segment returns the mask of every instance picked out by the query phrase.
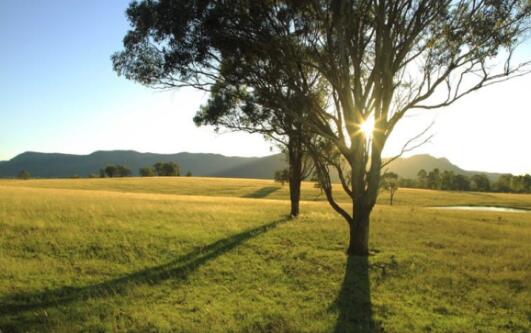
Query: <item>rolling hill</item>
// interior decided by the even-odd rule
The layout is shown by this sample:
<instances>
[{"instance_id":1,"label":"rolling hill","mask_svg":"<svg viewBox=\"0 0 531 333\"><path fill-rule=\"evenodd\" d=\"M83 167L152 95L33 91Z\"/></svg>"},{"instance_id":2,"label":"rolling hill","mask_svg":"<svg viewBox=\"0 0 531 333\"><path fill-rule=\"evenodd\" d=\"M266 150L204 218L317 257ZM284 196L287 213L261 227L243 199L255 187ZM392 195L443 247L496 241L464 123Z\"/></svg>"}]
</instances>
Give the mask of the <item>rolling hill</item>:
<instances>
[{"instance_id":1,"label":"rolling hill","mask_svg":"<svg viewBox=\"0 0 531 333\"><path fill-rule=\"evenodd\" d=\"M465 170L453 164L446 158L436 158L427 154L418 154L420 155L415 155L405 158L400 158L394 161L388 166L388 170L396 173L402 177L415 179L419 170L422 169L430 171L436 168L442 171L446 170L454 172L454 173L469 176L482 173L487 175L492 180L497 178L500 174L498 173L491 173L479 171L473 171Z\"/></svg>"},{"instance_id":2,"label":"rolling hill","mask_svg":"<svg viewBox=\"0 0 531 333\"><path fill-rule=\"evenodd\" d=\"M216 154L196 153L159 154L151 153L142 153L130 150L115 150L113 151L97 151L87 155L80 155L53 153L25 152L7 161L0 162L0 177L14 177L22 170L28 170L33 177L52 178L62 178L77 175L84 177L92 173L98 173L99 169L111 164L121 164L130 168L134 175L138 174L139 168L152 165L157 162L176 162L181 167L181 173L191 172L196 176L270 179L275 171L287 167L283 154L278 154L262 157L235 157ZM406 178L415 178L417 173L420 169L431 170L435 168L452 171L458 174L470 175L481 172L464 170L453 164L445 158L438 158L423 154L395 160L386 169ZM485 173L491 178L495 178L499 174Z\"/></svg>"}]
</instances>

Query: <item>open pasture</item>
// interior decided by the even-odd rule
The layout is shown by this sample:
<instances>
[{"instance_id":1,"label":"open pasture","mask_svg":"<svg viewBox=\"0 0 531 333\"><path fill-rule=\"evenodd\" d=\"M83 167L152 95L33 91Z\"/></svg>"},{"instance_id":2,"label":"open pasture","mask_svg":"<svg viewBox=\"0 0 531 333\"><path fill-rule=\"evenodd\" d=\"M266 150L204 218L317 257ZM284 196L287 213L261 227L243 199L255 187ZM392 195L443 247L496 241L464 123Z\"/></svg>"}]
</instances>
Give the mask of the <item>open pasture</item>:
<instances>
[{"instance_id":1,"label":"open pasture","mask_svg":"<svg viewBox=\"0 0 531 333\"><path fill-rule=\"evenodd\" d=\"M528 332L531 315L531 213L501 213L426 209L432 206L457 205L492 205L531 209L531 195L450 192L404 189L397 191L395 206L387 206L387 193L382 193L372 217L371 257L347 259L344 253L347 241L347 225L329 207L312 183L304 183L300 219L286 219L289 205L287 188L267 180L180 178L75 179L61 180L0 180L0 332L415 332Z\"/></svg>"}]
</instances>

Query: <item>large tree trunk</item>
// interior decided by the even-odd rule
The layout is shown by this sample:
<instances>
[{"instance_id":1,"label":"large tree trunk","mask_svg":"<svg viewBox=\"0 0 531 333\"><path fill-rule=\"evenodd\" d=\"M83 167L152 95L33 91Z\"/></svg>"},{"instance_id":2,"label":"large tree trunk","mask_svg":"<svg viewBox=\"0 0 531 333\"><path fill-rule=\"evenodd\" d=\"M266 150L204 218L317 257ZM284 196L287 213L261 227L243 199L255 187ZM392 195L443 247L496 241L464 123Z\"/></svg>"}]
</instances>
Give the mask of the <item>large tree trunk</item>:
<instances>
[{"instance_id":1,"label":"large tree trunk","mask_svg":"<svg viewBox=\"0 0 531 333\"><path fill-rule=\"evenodd\" d=\"M290 180L289 184L290 188L290 195L291 207L290 216L293 217L297 217L299 214L300 191L301 189L301 181L300 177L291 177Z\"/></svg>"},{"instance_id":2,"label":"large tree trunk","mask_svg":"<svg viewBox=\"0 0 531 333\"><path fill-rule=\"evenodd\" d=\"M303 160L302 147L299 140L291 140L293 138L290 138L290 141L288 148L289 162L289 185L291 206L290 217L297 217L299 214L299 207L301 187L303 167Z\"/></svg>"},{"instance_id":3,"label":"large tree trunk","mask_svg":"<svg viewBox=\"0 0 531 333\"><path fill-rule=\"evenodd\" d=\"M369 254L369 233L370 209L363 207L354 212L354 217L353 221L349 225L350 237L349 246L347 252L348 255L352 255L365 256Z\"/></svg>"}]
</instances>

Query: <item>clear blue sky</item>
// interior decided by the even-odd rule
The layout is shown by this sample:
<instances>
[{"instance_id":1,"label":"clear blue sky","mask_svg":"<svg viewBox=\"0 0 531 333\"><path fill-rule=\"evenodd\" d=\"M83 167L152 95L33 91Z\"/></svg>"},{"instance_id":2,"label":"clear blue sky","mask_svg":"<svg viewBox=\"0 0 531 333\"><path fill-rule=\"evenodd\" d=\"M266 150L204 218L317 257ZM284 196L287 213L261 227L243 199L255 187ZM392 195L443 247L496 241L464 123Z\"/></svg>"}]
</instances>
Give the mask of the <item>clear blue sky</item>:
<instances>
[{"instance_id":1,"label":"clear blue sky","mask_svg":"<svg viewBox=\"0 0 531 333\"><path fill-rule=\"evenodd\" d=\"M90 1L72 0L35 1L1 0L0 5L0 87L0 160L8 159L27 150L51 152L89 153L95 150L126 149L167 153L182 151L215 152L232 155L267 155L270 151L269 146L261 137L242 134L215 135L210 128L196 128L192 121L193 115L206 96L202 93L190 89L163 93L146 88L118 77L113 71L110 56L121 48L122 39L129 26L124 13L129 0L94 0ZM254 144L242 146L242 142Z\"/></svg>"},{"instance_id":2,"label":"clear blue sky","mask_svg":"<svg viewBox=\"0 0 531 333\"><path fill-rule=\"evenodd\" d=\"M198 107L206 98L204 93L188 89L163 93L149 89L117 77L112 69L110 55L121 48L121 41L128 28L124 13L129 0L32 0L0 0L0 153L0 160L5 160L25 151L58 152L84 154L97 150L126 149L165 153L185 151L198 152L214 152L228 155L259 156L270 154L270 146L261 136L238 133L219 135L214 133L211 128L196 128L191 120ZM465 169L517 173L531 172L531 106L529 95L531 88L531 77L524 77L502 85L488 88L445 110L410 118L398 128L387 150L389 156L424 123L435 119L434 138L431 142L414 153L429 153L435 156L448 158ZM523 53L524 58L531 59L531 48L528 44Z\"/></svg>"}]
</instances>

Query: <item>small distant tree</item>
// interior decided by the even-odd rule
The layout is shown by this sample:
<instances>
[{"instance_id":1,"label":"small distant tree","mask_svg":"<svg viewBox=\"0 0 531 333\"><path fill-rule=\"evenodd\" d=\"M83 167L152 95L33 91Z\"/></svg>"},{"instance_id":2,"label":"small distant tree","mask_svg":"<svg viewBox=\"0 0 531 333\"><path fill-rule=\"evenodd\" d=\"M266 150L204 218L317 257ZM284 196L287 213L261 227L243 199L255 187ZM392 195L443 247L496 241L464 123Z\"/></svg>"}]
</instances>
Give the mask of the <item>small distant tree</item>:
<instances>
[{"instance_id":1,"label":"small distant tree","mask_svg":"<svg viewBox=\"0 0 531 333\"><path fill-rule=\"evenodd\" d=\"M525 194L526 193L531 193L531 175L527 174L526 173L523 177L522 175L522 180Z\"/></svg>"},{"instance_id":2,"label":"small distant tree","mask_svg":"<svg viewBox=\"0 0 531 333\"><path fill-rule=\"evenodd\" d=\"M495 187L496 191L501 192L510 192L511 190L511 185L513 176L510 174L504 174L499 176L495 184Z\"/></svg>"},{"instance_id":3,"label":"small distant tree","mask_svg":"<svg viewBox=\"0 0 531 333\"><path fill-rule=\"evenodd\" d=\"M141 177L151 177L155 176L155 171L153 167L144 167L139 169L139 173Z\"/></svg>"},{"instance_id":4,"label":"small distant tree","mask_svg":"<svg viewBox=\"0 0 531 333\"><path fill-rule=\"evenodd\" d=\"M26 180L31 178L31 174L26 170L23 170L18 173L17 178L20 179Z\"/></svg>"},{"instance_id":5,"label":"small distant tree","mask_svg":"<svg viewBox=\"0 0 531 333\"><path fill-rule=\"evenodd\" d=\"M95 173L92 173L88 175L88 178L98 178L99 176L99 175Z\"/></svg>"},{"instance_id":6,"label":"small distant tree","mask_svg":"<svg viewBox=\"0 0 531 333\"><path fill-rule=\"evenodd\" d=\"M398 189L399 185L399 178L397 174L392 172L385 172L381 177L381 188L382 188L390 193L390 204L392 207L394 196L395 194Z\"/></svg>"},{"instance_id":7,"label":"small distant tree","mask_svg":"<svg viewBox=\"0 0 531 333\"><path fill-rule=\"evenodd\" d=\"M154 172L155 171L156 176L180 176L180 169L178 165L174 162L158 162L153 165Z\"/></svg>"},{"instance_id":8,"label":"small distant tree","mask_svg":"<svg viewBox=\"0 0 531 333\"><path fill-rule=\"evenodd\" d=\"M118 170L116 166L114 165L109 165L105 167L104 172L106 176L112 178L118 176Z\"/></svg>"},{"instance_id":9,"label":"small distant tree","mask_svg":"<svg viewBox=\"0 0 531 333\"><path fill-rule=\"evenodd\" d=\"M420 188L426 188L427 186L427 174L426 170L422 169L417 173L417 186Z\"/></svg>"},{"instance_id":10,"label":"small distant tree","mask_svg":"<svg viewBox=\"0 0 531 333\"><path fill-rule=\"evenodd\" d=\"M105 178L106 174L104 169L100 169L99 172L99 177L101 178Z\"/></svg>"},{"instance_id":11,"label":"small distant tree","mask_svg":"<svg viewBox=\"0 0 531 333\"><path fill-rule=\"evenodd\" d=\"M186 177L191 177L192 176L192 172L190 171L189 170L186 174Z\"/></svg>"},{"instance_id":12,"label":"small distant tree","mask_svg":"<svg viewBox=\"0 0 531 333\"><path fill-rule=\"evenodd\" d=\"M180 170L178 165L174 162L163 163L163 175L166 176L180 176Z\"/></svg>"},{"instance_id":13,"label":"small distant tree","mask_svg":"<svg viewBox=\"0 0 531 333\"><path fill-rule=\"evenodd\" d=\"M440 170L437 168L434 169L428 173L427 178L427 188L434 189L440 189L441 181L440 174Z\"/></svg>"},{"instance_id":14,"label":"small distant tree","mask_svg":"<svg viewBox=\"0 0 531 333\"><path fill-rule=\"evenodd\" d=\"M470 182L469 178L463 175L459 174L456 174L453 180L453 184L452 188L453 190L462 191L469 191L470 189Z\"/></svg>"},{"instance_id":15,"label":"small distant tree","mask_svg":"<svg viewBox=\"0 0 531 333\"><path fill-rule=\"evenodd\" d=\"M452 171L444 170L441 175L440 180L440 189L445 190L454 190L455 184L455 178L456 176Z\"/></svg>"},{"instance_id":16,"label":"small distant tree","mask_svg":"<svg viewBox=\"0 0 531 333\"><path fill-rule=\"evenodd\" d=\"M165 163L159 162L158 162L153 165L153 167L154 171L157 176L163 176L163 164Z\"/></svg>"},{"instance_id":17,"label":"small distant tree","mask_svg":"<svg viewBox=\"0 0 531 333\"><path fill-rule=\"evenodd\" d=\"M490 191L490 181L488 177L484 174L476 174L471 177L471 186L472 190L485 192Z\"/></svg>"},{"instance_id":18,"label":"small distant tree","mask_svg":"<svg viewBox=\"0 0 531 333\"><path fill-rule=\"evenodd\" d=\"M283 170L279 170L275 171L274 176L274 181L280 183L282 187L283 185L289 181L289 170L287 169L281 169Z\"/></svg>"},{"instance_id":19,"label":"small distant tree","mask_svg":"<svg viewBox=\"0 0 531 333\"><path fill-rule=\"evenodd\" d=\"M129 177L132 175L132 171L127 167L122 165L117 165L116 168L118 177Z\"/></svg>"},{"instance_id":20,"label":"small distant tree","mask_svg":"<svg viewBox=\"0 0 531 333\"><path fill-rule=\"evenodd\" d=\"M404 188L413 188L417 187L417 183L416 183L415 179L403 178L399 178L398 186Z\"/></svg>"}]
</instances>

